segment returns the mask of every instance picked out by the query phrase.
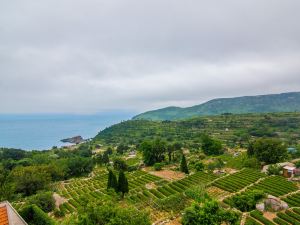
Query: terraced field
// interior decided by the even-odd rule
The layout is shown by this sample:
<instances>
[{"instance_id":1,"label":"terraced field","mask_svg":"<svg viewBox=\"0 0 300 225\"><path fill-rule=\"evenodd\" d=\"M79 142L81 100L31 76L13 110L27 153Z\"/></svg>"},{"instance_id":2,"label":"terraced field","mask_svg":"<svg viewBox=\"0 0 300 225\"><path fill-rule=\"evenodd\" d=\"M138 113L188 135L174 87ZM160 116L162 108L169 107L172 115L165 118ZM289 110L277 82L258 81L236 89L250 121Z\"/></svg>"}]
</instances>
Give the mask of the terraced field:
<instances>
[{"instance_id":1,"label":"terraced field","mask_svg":"<svg viewBox=\"0 0 300 225\"><path fill-rule=\"evenodd\" d=\"M260 224L271 225L275 225L275 223L269 220L263 216L263 213L257 210L255 210L250 213L251 217L255 219L257 222L255 223ZM261 223L258 223L259 222Z\"/></svg>"},{"instance_id":2,"label":"terraced field","mask_svg":"<svg viewBox=\"0 0 300 225\"><path fill-rule=\"evenodd\" d=\"M245 169L241 171L225 177L218 180L213 183L213 185L217 187L226 191L233 192L235 192L240 190L246 187L255 182L259 179L264 177L266 176L262 173L258 171L251 169Z\"/></svg>"},{"instance_id":3,"label":"terraced field","mask_svg":"<svg viewBox=\"0 0 300 225\"><path fill-rule=\"evenodd\" d=\"M293 194L285 197L281 199L284 201L291 207L300 207L300 192Z\"/></svg>"},{"instance_id":4,"label":"terraced field","mask_svg":"<svg viewBox=\"0 0 300 225\"><path fill-rule=\"evenodd\" d=\"M138 208L151 207L156 210L157 206L157 201L185 191L188 189L198 185L204 185L212 181L217 178L216 175L199 172L189 176L183 179L172 182L169 182L163 179L143 171L139 171L131 172L126 174L129 184L129 191L124 200ZM106 189L108 176L107 171L103 170L97 172L93 178L81 179L76 179L64 184L59 187L58 194L67 200L67 201L60 206L60 209L66 213L73 213L86 204L86 198L90 201L102 200L108 193Z\"/></svg>"},{"instance_id":5,"label":"terraced field","mask_svg":"<svg viewBox=\"0 0 300 225\"><path fill-rule=\"evenodd\" d=\"M281 212L277 213L277 218L274 219L275 222L280 225L292 224L293 225L300 225L300 209L291 209L284 212L285 213Z\"/></svg>"},{"instance_id":6,"label":"terraced field","mask_svg":"<svg viewBox=\"0 0 300 225\"><path fill-rule=\"evenodd\" d=\"M68 200L67 202L61 205L60 208L62 210L66 213L72 213L85 204L86 204L82 198L83 196L87 198L91 201L95 200L99 200L104 197L107 193L107 182L108 176L107 171L103 170L99 171L95 177L87 179L81 179L73 180L70 182L63 185L59 188L58 194ZM127 174L128 179L129 183L129 195L135 193L140 190L144 188L146 183L158 183L164 181L160 178L142 171L136 171Z\"/></svg>"},{"instance_id":7,"label":"terraced field","mask_svg":"<svg viewBox=\"0 0 300 225\"><path fill-rule=\"evenodd\" d=\"M212 181L218 177L214 176L216 175L199 172L177 181L169 182L164 182L156 183L159 185L155 188L147 189L144 188L137 193L133 194L130 193L127 197L132 203L143 203L148 204L154 201L159 199L163 199L175 194L182 193L188 189L197 185L204 185Z\"/></svg>"},{"instance_id":8,"label":"terraced field","mask_svg":"<svg viewBox=\"0 0 300 225\"><path fill-rule=\"evenodd\" d=\"M287 210L284 212L279 212L277 213L275 218L272 221L264 217L262 213L257 210L252 211L246 221L245 225L257 225L261 224L268 225L277 225L275 224L282 225L300 225L300 208L294 208L292 209Z\"/></svg>"},{"instance_id":9,"label":"terraced field","mask_svg":"<svg viewBox=\"0 0 300 225\"><path fill-rule=\"evenodd\" d=\"M266 178L257 184L254 185L247 189L248 190L258 189L259 190L263 190L265 193L270 194L277 197L280 196L290 193L290 192L294 192L298 190L297 186L293 183L289 181L287 181L284 177L278 176L272 176Z\"/></svg>"}]
</instances>

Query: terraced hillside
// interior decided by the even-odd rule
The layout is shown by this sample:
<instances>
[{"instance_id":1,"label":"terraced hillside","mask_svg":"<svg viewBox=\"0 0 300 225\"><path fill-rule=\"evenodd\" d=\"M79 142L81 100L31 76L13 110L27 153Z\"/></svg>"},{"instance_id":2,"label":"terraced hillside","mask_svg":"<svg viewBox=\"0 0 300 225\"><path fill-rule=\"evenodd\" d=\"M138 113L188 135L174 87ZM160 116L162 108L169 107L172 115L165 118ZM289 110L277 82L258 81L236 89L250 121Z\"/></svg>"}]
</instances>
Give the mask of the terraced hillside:
<instances>
[{"instance_id":1,"label":"terraced hillside","mask_svg":"<svg viewBox=\"0 0 300 225\"><path fill-rule=\"evenodd\" d=\"M213 185L224 190L231 192L236 192L246 187L255 182L259 179L265 176L261 173L255 170L249 169L245 169L241 171L220 179L213 183Z\"/></svg>"},{"instance_id":2,"label":"terraced hillside","mask_svg":"<svg viewBox=\"0 0 300 225\"><path fill-rule=\"evenodd\" d=\"M268 194L279 197L283 200L287 202L291 208L278 212L271 212L271 218L258 210L254 210L249 213L246 212L242 214L247 217L246 218L243 224L248 225L262 225L260 224L269 225L300 225L300 212L299 189L296 183L289 181L285 178L281 176L271 176L259 175L259 172L246 169L239 172L217 180L212 184L220 188L229 191L233 194L226 196L229 196L222 201L225 203L231 205L232 196L239 196L244 195L248 193L253 190L262 190L264 194Z\"/></svg>"},{"instance_id":3,"label":"terraced hillside","mask_svg":"<svg viewBox=\"0 0 300 225\"><path fill-rule=\"evenodd\" d=\"M202 186L204 186L217 178L215 175L202 172L198 172L177 181L168 181L144 171L139 170L132 172L127 172L126 174L129 184L129 192L125 197L123 204L128 204L140 209L146 209L151 212L151 217L153 221L169 217L170 216L167 212L163 210L164 205L163 201L174 196L178 196L181 195L191 188ZM57 187L57 194L62 197L64 203L60 205L60 210L67 214L73 214L79 212L86 206L87 202L105 201L105 199L110 197L112 193L107 192L107 184L108 174L105 169L95 170L95 176L90 178L71 179L73 180L60 183ZM22 206L20 205L15 205L19 210Z\"/></svg>"},{"instance_id":4,"label":"terraced hillside","mask_svg":"<svg viewBox=\"0 0 300 225\"><path fill-rule=\"evenodd\" d=\"M240 144L248 144L249 138L262 137L276 137L287 141L292 144L297 142L300 137L300 113L274 113L270 114L255 114L233 115L229 114L217 116L196 117L192 119L179 121L164 121L158 122L143 120L131 120L120 123L103 130L94 138L94 142L111 145L121 143L134 144L138 144L147 139L152 139L157 137L188 144L192 146L199 141L200 135L206 133L219 139L229 146Z\"/></svg>"}]
</instances>

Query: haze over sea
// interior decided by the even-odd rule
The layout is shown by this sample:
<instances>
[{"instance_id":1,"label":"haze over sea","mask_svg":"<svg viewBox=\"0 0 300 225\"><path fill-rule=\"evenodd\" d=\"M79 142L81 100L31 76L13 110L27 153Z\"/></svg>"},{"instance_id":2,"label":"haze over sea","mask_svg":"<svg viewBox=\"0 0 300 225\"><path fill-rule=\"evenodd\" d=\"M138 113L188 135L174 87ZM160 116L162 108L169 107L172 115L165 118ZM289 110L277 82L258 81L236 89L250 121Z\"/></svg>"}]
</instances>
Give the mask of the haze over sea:
<instances>
[{"instance_id":1,"label":"haze over sea","mask_svg":"<svg viewBox=\"0 0 300 225\"><path fill-rule=\"evenodd\" d=\"M108 112L110 113L101 113L93 115L63 115L49 114L45 115L41 114L17 115L0 115L0 147L18 148L26 150L44 150L52 148L54 146L62 146L66 144L59 141L62 139L80 135L84 138L92 138L101 130L116 123L129 119L133 116L133 113L124 112L114 113Z\"/></svg>"}]
</instances>

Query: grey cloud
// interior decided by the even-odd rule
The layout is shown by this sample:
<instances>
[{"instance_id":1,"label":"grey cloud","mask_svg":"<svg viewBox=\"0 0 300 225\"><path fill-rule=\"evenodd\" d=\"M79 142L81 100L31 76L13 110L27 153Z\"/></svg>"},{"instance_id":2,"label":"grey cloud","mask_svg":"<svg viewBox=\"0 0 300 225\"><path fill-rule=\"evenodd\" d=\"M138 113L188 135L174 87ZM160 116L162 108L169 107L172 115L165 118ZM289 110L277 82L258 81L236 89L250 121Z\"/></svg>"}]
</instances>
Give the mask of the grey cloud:
<instances>
[{"instance_id":1,"label":"grey cloud","mask_svg":"<svg viewBox=\"0 0 300 225\"><path fill-rule=\"evenodd\" d=\"M188 1L154 0L148 1L128 0L124 1L118 0L103 1L91 0L82 0L8 1L0 0L0 100L1 104L0 113L28 113L32 112L79 113L93 113L105 110L125 110L140 111L172 105L186 106L200 103L216 97L227 97L300 90L300 28L298 24L300 17L298 11L300 4L298 0L283 1L279 0L225 1L206 1L192 0Z\"/></svg>"}]
</instances>

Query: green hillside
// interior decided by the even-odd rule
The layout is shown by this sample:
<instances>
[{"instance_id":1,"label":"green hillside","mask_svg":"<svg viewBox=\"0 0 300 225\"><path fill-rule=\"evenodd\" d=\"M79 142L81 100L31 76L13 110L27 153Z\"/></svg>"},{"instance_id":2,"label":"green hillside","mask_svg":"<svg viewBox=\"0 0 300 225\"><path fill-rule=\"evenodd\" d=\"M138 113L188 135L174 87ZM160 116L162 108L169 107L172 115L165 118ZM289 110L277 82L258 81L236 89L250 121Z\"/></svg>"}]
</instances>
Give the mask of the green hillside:
<instances>
[{"instance_id":1,"label":"green hillside","mask_svg":"<svg viewBox=\"0 0 300 225\"><path fill-rule=\"evenodd\" d=\"M205 133L220 139L223 143L229 146L235 146L241 144L247 144L250 139L260 137L270 137L279 138L290 144L297 144L300 132L300 112L292 113L242 114L231 114L212 116L203 116L190 119L175 121L160 121L138 120L129 120L112 126L100 132L94 139L94 141L106 144L117 145L122 143L139 145L144 139L150 139L161 138L170 141L175 141L180 142L187 146L193 146L200 141L200 136Z\"/></svg>"},{"instance_id":2,"label":"green hillside","mask_svg":"<svg viewBox=\"0 0 300 225\"><path fill-rule=\"evenodd\" d=\"M174 107L169 107L152 111L149 111L136 116L132 119L160 120L173 120L191 118L191 117L207 115L218 115L226 113L240 114L251 113L257 113L280 112L300 112L300 92L293 92L291 93L274 94L268 95L250 96L231 98L225 98L215 99L202 104L191 107L186 108Z\"/></svg>"}]
</instances>

